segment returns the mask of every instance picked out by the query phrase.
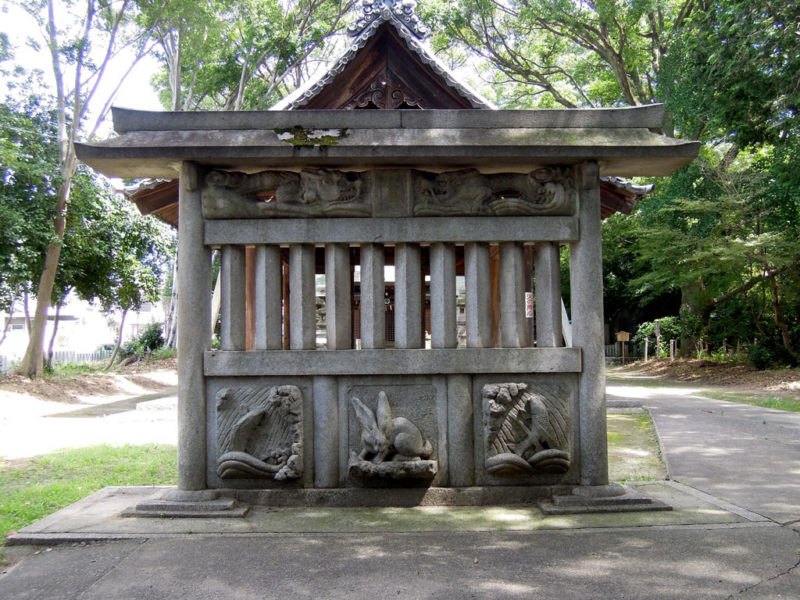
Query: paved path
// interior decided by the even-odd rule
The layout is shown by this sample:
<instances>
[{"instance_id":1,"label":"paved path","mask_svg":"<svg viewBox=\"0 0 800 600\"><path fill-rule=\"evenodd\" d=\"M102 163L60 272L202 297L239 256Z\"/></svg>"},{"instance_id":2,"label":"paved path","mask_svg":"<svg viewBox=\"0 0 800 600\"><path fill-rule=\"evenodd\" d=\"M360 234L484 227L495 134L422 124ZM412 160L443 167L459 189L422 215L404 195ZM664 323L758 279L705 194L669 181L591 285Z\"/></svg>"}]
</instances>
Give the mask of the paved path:
<instances>
[{"instance_id":1,"label":"paved path","mask_svg":"<svg viewBox=\"0 0 800 600\"><path fill-rule=\"evenodd\" d=\"M667 460L667 465L672 479L686 484L781 523L800 521L800 414L688 395L686 389L670 389L609 385L607 389L610 401L616 397L639 398L648 408L654 420Z\"/></svg>"},{"instance_id":2,"label":"paved path","mask_svg":"<svg viewBox=\"0 0 800 600\"><path fill-rule=\"evenodd\" d=\"M149 533L96 544L58 546L25 559L0 580L0 598L91 600L185 598L199 599L330 598L365 599L479 598L774 599L800 599L800 494L796 491L800 473L800 416L686 396L685 392L609 386L611 397L641 398L653 412L673 478L699 490L651 484L674 496L674 513L540 518L534 509L479 508L495 523L490 527L474 527L457 511L438 509L426 514L426 532L402 524L403 510L389 509L365 516L356 524L337 509L314 508L287 518L326 521L328 529L308 525L298 533L279 533L280 512L262 511L236 523L192 523L187 520L113 519L95 528L120 531L149 528ZM726 501L744 508L725 511Z\"/></svg>"}]
</instances>

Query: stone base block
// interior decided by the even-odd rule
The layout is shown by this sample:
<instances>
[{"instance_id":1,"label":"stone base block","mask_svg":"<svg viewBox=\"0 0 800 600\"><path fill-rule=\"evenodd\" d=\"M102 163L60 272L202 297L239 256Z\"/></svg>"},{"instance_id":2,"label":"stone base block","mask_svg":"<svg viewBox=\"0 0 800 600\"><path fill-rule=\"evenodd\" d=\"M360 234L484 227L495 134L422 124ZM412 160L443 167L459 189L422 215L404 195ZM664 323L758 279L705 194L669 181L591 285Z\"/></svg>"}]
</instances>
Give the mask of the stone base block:
<instances>
[{"instance_id":1,"label":"stone base block","mask_svg":"<svg viewBox=\"0 0 800 600\"><path fill-rule=\"evenodd\" d=\"M239 505L235 498L219 498L219 492L211 490L189 491L171 490L161 498L142 502L122 512L122 517L177 518L243 518L249 512L249 507Z\"/></svg>"},{"instance_id":2,"label":"stone base block","mask_svg":"<svg viewBox=\"0 0 800 600\"><path fill-rule=\"evenodd\" d=\"M570 495L554 495L551 501L539 502L538 507L546 515L629 512L656 511L672 510L671 506L650 497L634 489L616 484L610 484L605 486L583 486L575 488Z\"/></svg>"},{"instance_id":3,"label":"stone base block","mask_svg":"<svg viewBox=\"0 0 800 600\"><path fill-rule=\"evenodd\" d=\"M568 494L571 488L567 486L487 486L453 488L435 487L310 489L280 490L269 489L259 490L225 490L229 494L233 494L240 501L254 506L283 507L392 507L437 506L534 505L541 501L548 500L555 494Z\"/></svg>"}]
</instances>

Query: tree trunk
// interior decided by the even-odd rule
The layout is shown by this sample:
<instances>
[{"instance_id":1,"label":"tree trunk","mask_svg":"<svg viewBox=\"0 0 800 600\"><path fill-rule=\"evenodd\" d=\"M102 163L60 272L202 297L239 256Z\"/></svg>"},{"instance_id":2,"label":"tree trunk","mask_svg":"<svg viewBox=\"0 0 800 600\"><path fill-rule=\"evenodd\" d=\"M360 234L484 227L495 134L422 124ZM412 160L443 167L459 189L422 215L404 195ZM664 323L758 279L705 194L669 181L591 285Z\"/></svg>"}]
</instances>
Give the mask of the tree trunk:
<instances>
[{"instance_id":1,"label":"tree trunk","mask_svg":"<svg viewBox=\"0 0 800 600\"><path fill-rule=\"evenodd\" d=\"M58 328L60 313L62 307L62 303L57 303L56 308L53 324L53 329L48 346L48 350L46 364L47 368L52 368L53 362L54 344L56 337Z\"/></svg>"},{"instance_id":2,"label":"tree trunk","mask_svg":"<svg viewBox=\"0 0 800 600\"><path fill-rule=\"evenodd\" d=\"M29 294L27 290L24 292L23 305L26 329L29 337L31 333L31 322L29 306Z\"/></svg>"},{"instance_id":3,"label":"tree trunk","mask_svg":"<svg viewBox=\"0 0 800 600\"><path fill-rule=\"evenodd\" d=\"M110 359L104 370L107 371L110 369L114 362L118 353L120 347L123 334L124 324L127 313L127 309L124 309L122 313L121 320L116 343L115 347L113 351Z\"/></svg>"},{"instance_id":4,"label":"tree trunk","mask_svg":"<svg viewBox=\"0 0 800 600\"><path fill-rule=\"evenodd\" d=\"M70 160L67 166L64 179L60 187L56 206L57 216L54 220L54 230L57 240L49 244L47 249L44 268L40 277L37 298L37 305L31 330L29 343L24 356L16 372L30 378L40 377L43 373L43 347L48 308L50 303L60 256L66 221L66 208L68 204L71 188L71 181L75 168L74 160Z\"/></svg>"},{"instance_id":5,"label":"tree trunk","mask_svg":"<svg viewBox=\"0 0 800 600\"><path fill-rule=\"evenodd\" d=\"M787 324L783 322L782 311L778 290L777 277L770 278L770 287L774 312L774 321L781 335L782 342L786 351L793 359L797 360L798 355L794 350L792 346L789 334L789 328Z\"/></svg>"},{"instance_id":6,"label":"tree trunk","mask_svg":"<svg viewBox=\"0 0 800 600\"><path fill-rule=\"evenodd\" d=\"M680 318L682 322L680 345L680 357L685 358L691 357L693 350L699 348L698 343L702 341L704 333L707 331L711 308L708 304L704 282L700 278L689 285L681 288L681 295Z\"/></svg>"},{"instance_id":7,"label":"tree trunk","mask_svg":"<svg viewBox=\"0 0 800 600\"><path fill-rule=\"evenodd\" d=\"M177 300L179 292L178 288L177 255L177 247L173 263L170 302L167 316L165 324L165 346L169 348L175 349L177 345Z\"/></svg>"}]
</instances>

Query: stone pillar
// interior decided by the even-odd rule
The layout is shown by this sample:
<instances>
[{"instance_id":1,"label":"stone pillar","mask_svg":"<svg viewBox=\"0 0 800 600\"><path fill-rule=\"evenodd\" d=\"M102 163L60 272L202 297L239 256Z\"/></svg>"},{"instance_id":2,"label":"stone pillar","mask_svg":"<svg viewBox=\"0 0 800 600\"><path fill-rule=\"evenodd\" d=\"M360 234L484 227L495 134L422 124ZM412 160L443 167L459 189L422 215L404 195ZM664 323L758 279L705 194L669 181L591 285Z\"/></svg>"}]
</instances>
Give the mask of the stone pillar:
<instances>
[{"instance_id":1,"label":"stone pillar","mask_svg":"<svg viewBox=\"0 0 800 600\"><path fill-rule=\"evenodd\" d=\"M534 262L535 266L536 315L536 337L537 347L559 347L563 345L562 333L561 304L561 290L559 248L557 243L547 242L536 245Z\"/></svg>"},{"instance_id":2,"label":"stone pillar","mask_svg":"<svg viewBox=\"0 0 800 600\"><path fill-rule=\"evenodd\" d=\"M314 461L314 487L319 488L334 488L338 486L339 480L339 414L337 377L320 376L313 379Z\"/></svg>"},{"instance_id":3,"label":"stone pillar","mask_svg":"<svg viewBox=\"0 0 800 600\"><path fill-rule=\"evenodd\" d=\"M580 415L580 484L586 486L608 485L607 438L605 384L602 253L599 170L596 162L588 162L577 168L577 184L580 195L578 216L579 220L580 240L571 245L570 256L570 269L573 346L582 349L582 370L579 387Z\"/></svg>"},{"instance_id":4,"label":"stone pillar","mask_svg":"<svg viewBox=\"0 0 800 600\"><path fill-rule=\"evenodd\" d=\"M453 487L467 487L475 484L475 467L472 379L470 375L452 375L447 377L447 402L449 485Z\"/></svg>"},{"instance_id":5,"label":"stone pillar","mask_svg":"<svg viewBox=\"0 0 800 600\"><path fill-rule=\"evenodd\" d=\"M423 348L422 323L422 307L423 295L421 281L421 255L419 245L402 243L395 246L395 348Z\"/></svg>"},{"instance_id":6,"label":"stone pillar","mask_svg":"<svg viewBox=\"0 0 800 600\"><path fill-rule=\"evenodd\" d=\"M316 337L315 278L315 248L311 244L291 245L289 260L289 295L290 315L289 319L291 327L290 342L290 350L315 349Z\"/></svg>"},{"instance_id":7,"label":"stone pillar","mask_svg":"<svg viewBox=\"0 0 800 600\"><path fill-rule=\"evenodd\" d=\"M482 243L469 243L465 245L466 321L467 346L480 348L492 346L492 313L490 257L489 245Z\"/></svg>"},{"instance_id":8,"label":"stone pillar","mask_svg":"<svg viewBox=\"0 0 800 600\"><path fill-rule=\"evenodd\" d=\"M430 253L431 285L431 348L455 348L457 344L456 301L456 271L455 246L451 244L436 243L431 246Z\"/></svg>"},{"instance_id":9,"label":"stone pillar","mask_svg":"<svg viewBox=\"0 0 800 600\"><path fill-rule=\"evenodd\" d=\"M525 271L524 250L522 244L505 242L500 244L500 312L501 346L507 348L524 347L527 339L524 297L525 291L525 278L529 276Z\"/></svg>"},{"instance_id":10,"label":"stone pillar","mask_svg":"<svg viewBox=\"0 0 800 600\"><path fill-rule=\"evenodd\" d=\"M255 279L254 283L255 295L255 309L254 348L258 350L280 350L282 346L282 299L281 256L279 247L262 245L256 248L255 257Z\"/></svg>"},{"instance_id":11,"label":"stone pillar","mask_svg":"<svg viewBox=\"0 0 800 600\"><path fill-rule=\"evenodd\" d=\"M343 244L330 244L325 247L326 302L327 312L326 316L327 348L333 350L350 349L352 345L352 326L351 271L349 246Z\"/></svg>"},{"instance_id":12,"label":"stone pillar","mask_svg":"<svg viewBox=\"0 0 800 600\"><path fill-rule=\"evenodd\" d=\"M179 197L179 224L178 283L180 292L178 305L178 490L183 491L193 491L206 489L206 395L203 365L204 352L209 348L211 336L211 269L210 252L204 244L204 227L198 166L193 163L183 162L181 167Z\"/></svg>"},{"instance_id":13,"label":"stone pillar","mask_svg":"<svg viewBox=\"0 0 800 600\"><path fill-rule=\"evenodd\" d=\"M361 341L363 349L381 349L385 347L385 310L384 297L385 293L384 270L385 259L383 245L375 244L363 244L360 249L361 283Z\"/></svg>"},{"instance_id":14,"label":"stone pillar","mask_svg":"<svg viewBox=\"0 0 800 600\"><path fill-rule=\"evenodd\" d=\"M223 247L221 251L221 284L222 289L221 328L221 349L240 351L246 349L247 328L246 309L246 255L244 246L232 245Z\"/></svg>"}]
</instances>

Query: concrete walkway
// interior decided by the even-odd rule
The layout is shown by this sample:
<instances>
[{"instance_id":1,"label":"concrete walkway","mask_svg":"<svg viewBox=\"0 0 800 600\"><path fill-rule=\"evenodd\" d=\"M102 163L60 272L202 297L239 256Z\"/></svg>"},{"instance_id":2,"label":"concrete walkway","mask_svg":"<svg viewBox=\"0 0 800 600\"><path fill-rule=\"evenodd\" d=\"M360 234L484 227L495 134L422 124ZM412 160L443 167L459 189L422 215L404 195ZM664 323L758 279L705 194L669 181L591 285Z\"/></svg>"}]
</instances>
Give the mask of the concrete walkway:
<instances>
[{"instance_id":1,"label":"concrete walkway","mask_svg":"<svg viewBox=\"0 0 800 600\"><path fill-rule=\"evenodd\" d=\"M533 507L465 508L253 510L245 519L124 519L116 516L124 508L159 491L151 488L103 491L22 531L24 536L43 545L0 578L0 598L28 599L291 598L742 598L747 599L800 598L800 415L690 397L686 391L611 385L608 399L640 399L654 415L673 481L642 484L639 489L676 507L670 512L544 517Z\"/></svg>"}]
</instances>

